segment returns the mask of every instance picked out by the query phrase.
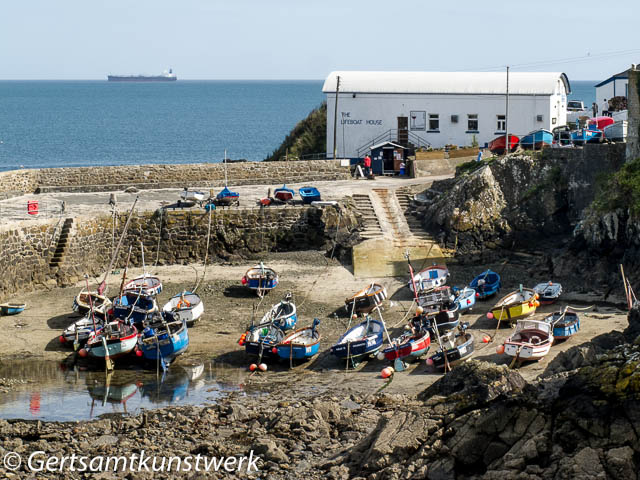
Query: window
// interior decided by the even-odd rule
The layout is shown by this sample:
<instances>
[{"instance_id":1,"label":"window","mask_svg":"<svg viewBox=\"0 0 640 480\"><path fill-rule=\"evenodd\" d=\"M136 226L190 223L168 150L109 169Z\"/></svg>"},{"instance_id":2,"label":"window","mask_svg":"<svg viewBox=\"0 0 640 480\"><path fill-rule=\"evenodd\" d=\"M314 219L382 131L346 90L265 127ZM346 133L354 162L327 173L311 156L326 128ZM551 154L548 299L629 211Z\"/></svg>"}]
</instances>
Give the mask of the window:
<instances>
[{"instance_id":1,"label":"window","mask_svg":"<svg viewBox=\"0 0 640 480\"><path fill-rule=\"evenodd\" d=\"M439 131L439 114L429 114L429 131Z\"/></svg>"},{"instance_id":2,"label":"window","mask_svg":"<svg viewBox=\"0 0 640 480\"><path fill-rule=\"evenodd\" d=\"M458 117L459 119L458 115L451 115L451 123L458 123Z\"/></svg>"},{"instance_id":3,"label":"window","mask_svg":"<svg viewBox=\"0 0 640 480\"><path fill-rule=\"evenodd\" d=\"M536 117L536 121L539 122L543 122L543 115L537 115Z\"/></svg>"},{"instance_id":4,"label":"window","mask_svg":"<svg viewBox=\"0 0 640 480\"><path fill-rule=\"evenodd\" d=\"M426 122L426 111L411 111L410 116L411 120L410 127L411 130L425 130Z\"/></svg>"},{"instance_id":5,"label":"window","mask_svg":"<svg viewBox=\"0 0 640 480\"><path fill-rule=\"evenodd\" d=\"M478 114L469 114L467 115L468 119L468 132L478 132L478 126L479 128L478 119Z\"/></svg>"},{"instance_id":6,"label":"window","mask_svg":"<svg viewBox=\"0 0 640 480\"><path fill-rule=\"evenodd\" d=\"M506 116L504 115L497 115L497 132L505 132L506 130Z\"/></svg>"}]
</instances>

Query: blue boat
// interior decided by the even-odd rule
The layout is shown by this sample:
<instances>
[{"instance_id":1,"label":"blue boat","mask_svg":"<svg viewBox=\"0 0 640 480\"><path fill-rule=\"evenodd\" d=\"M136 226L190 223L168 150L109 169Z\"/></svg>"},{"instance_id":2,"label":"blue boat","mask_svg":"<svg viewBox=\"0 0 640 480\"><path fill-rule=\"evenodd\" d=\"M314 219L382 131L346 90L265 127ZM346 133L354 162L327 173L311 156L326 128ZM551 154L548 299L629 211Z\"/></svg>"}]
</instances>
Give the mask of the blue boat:
<instances>
[{"instance_id":1,"label":"blue boat","mask_svg":"<svg viewBox=\"0 0 640 480\"><path fill-rule=\"evenodd\" d=\"M189 343L188 329L185 320L180 321L163 322L158 322L145 327L138 341L138 347L142 352L143 357L147 360L156 362L159 358L164 370L178 356L182 354L187 350Z\"/></svg>"},{"instance_id":2,"label":"blue boat","mask_svg":"<svg viewBox=\"0 0 640 480\"><path fill-rule=\"evenodd\" d=\"M277 286L279 281L278 274L272 269L261 263L249 269L241 279L242 284L255 291L259 296L263 296L263 295Z\"/></svg>"},{"instance_id":3,"label":"blue boat","mask_svg":"<svg viewBox=\"0 0 640 480\"><path fill-rule=\"evenodd\" d=\"M243 341L247 355L257 355L260 361L263 358L278 358L276 346L284 339L284 333L276 324L265 324L254 326L249 329Z\"/></svg>"},{"instance_id":4,"label":"blue boat","mask_svg":"<svg viewBox=\"0 0 640 480\"><path fill-rule=\"evenodd\" d=\"M145 322L152 322L154 314L158 313L158 307L154 297L138 293L131 291L127 291L122 296L114 298L113 303L113 317L124 321L131 325L142 327Z\"/></svg>"},{"instance_id":5,"label":"blue boat","mask_svg":"<svg viewBox=\"0 0 640 480\"><path fill-rule=\"evenodd\" d=\"M295 305L292 301L292 296L290 291L281 302L272 306L272 307L263 317L259 323L261 325L273 323L284 331L289 330L295 327L297 320L297 310Z\"/></svg>"},{"instance_id":6,"label":"blue boat","mask_svg":"<svg viewBox=\"0 0 640 480\"><path fill-rule=\"evenodd\" d=\"M520 139L520 144L523 148L528 149L540 149L546 146L550 146L553 141L553 133L547 130L543 129L539 129L531 132L526 135Z\"/></svg>"},{"instance_id":7,"label":"blue boat","mask_svg":"<svg viewBox=\"0 0 640 480\"><path fill-rule=\"evenodd\" d=\"M462 290L454 288L454 293L457 295L454 301L459 307L461 313L467 310L471 311L475 304L476 292L473 288L469 287L464 287Z\"/></svg>"},{"instance_id":8,"label":"blue boat","mask_svg":"<svg viewBox=\"0 0 640 480\"><path fill-rule=\"evenodd\" d=\"M382 348L384 327L382 323L367 316L364 321L348 330L345 334L341 336L337 343L331 347L331 353L339 358L357 360L363 357L377 353Z\"/></svg>"},{"instance_id":9,"label":"blue boat","mask_svg":"<svg viewBox=\"0 0 640 480\"><path fill-rule=\"evenodd\" d=\"M2 315L15 315L23 312L26 307L26 304L9 303L5 303L0 305L0 311Z\"/></svg>"},{"instance_id":10,"label":"blue boat","mask_svg":"<svg viewBox=\"0 0 640 480\"><path fill-rule=\"evenodd\" d=\"M495 294L501 289L501 280L499 274L489 269L475 277L468 286L476 291L476 298L483 299Z\"/></svg>"},{"instance_id":11,"label":"blue boat","mask_svg":"<svg viewBox=\"0 0 640 480\"><path fill-rule=\"evenodd\" d=\"M465 328L461 328L456 330L452 330L440 338L442 343L434 355L427 360L427 364L439 369L445 369L449 366L453 366L469 358L474 351L474 339L472 334L467 332Z\"/></svg>"},{"instance_id":12,"label":"blue boat","mask_svg":"<svg viewBox=\"0 0 640 480\"><path fill-rule=\"evenodd\" d=\"M284 183L283 187L277 188L274 191L274 198L275 198L283 202L287 202L293 199L295 192L293 189L285 187L287 186Z\"/></svg>"},{"instance_id":13,"label":"blue boat","mask_svg":"<svg viewBox=\"0 0 640 480\"><path fill-rule=\"evenodd\" d=\"M306 186L308 187L301 187L299 190L299 194L302 199L303 203L308 204L314 201L320 201L321 197L320 192L314 187Z\"/></svg>"},{"instance_id":14,"label":"blue boat","mask_svg":"<svg viewBox=\"0 0 640 480\"><path fill-rule=\"evenodd\" d=\"M316 317L313 322L312 326L296 330L286 335L276 347L278 356L283 359L298 360L308 359L318 353L320 346L320 334L317 328L320 322Z\"/></svg>"},{"instance_id":15,"label":"blue boat","mask_svg":"<svg viewBox=\"0 0 640 480\"><path fill-rule=\"evenodd\" d=\"M550 323L553 327L553 336L554 340L565 340L579 331L580 327L580 319L577 313L566 309L564 310L555 312L544 318L545 322Z\"/></svg>"},{"instance_id":16,"label":"blue boat","mask_svg":"<svg viewBox=\"0 0 640 480\"><path fill-rule=\"evenodd\" d=\"M222 205L226 205L239 204L239 200L240 194L237 192L230 191L226 185L223 190L216 195L216 199L218 204Z\"/></svg>"},{"instance_id":17,"label":"blue boat","mask_svg":"<svg viewBox=\"0 0 640 480\"><path fill-rule=\"evenodd\" d=\"M584 128L572 132L571 135L572 142L577 145L583 145L586 143L601 143L603 136L603 131L596 129L590 129Z\"/></svg>"}]
</instances>

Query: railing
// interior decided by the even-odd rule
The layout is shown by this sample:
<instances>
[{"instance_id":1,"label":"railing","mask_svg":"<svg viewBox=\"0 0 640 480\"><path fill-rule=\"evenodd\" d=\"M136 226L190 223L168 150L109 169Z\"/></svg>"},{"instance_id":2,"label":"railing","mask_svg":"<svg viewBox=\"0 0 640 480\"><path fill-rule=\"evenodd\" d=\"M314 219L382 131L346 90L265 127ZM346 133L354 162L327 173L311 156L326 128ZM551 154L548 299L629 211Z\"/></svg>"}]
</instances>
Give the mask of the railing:
<instances>
[{"instance_id":1,"label":"railing","mask_svg":"<svg viewBox=\"0 0 640 480\"><path fill-rule=\"evenodd\" d=\"M358 149L357 152L358 157L362 157L364 154L369 152L370 147L386 141L389 141L399 143L398 138L400 133L407 135L408 141L411 144L416 148L424 148L432 146L429 142L415 134L407 130L390 129L374 138L369 142Z\"/></svg>"}]
</instances>

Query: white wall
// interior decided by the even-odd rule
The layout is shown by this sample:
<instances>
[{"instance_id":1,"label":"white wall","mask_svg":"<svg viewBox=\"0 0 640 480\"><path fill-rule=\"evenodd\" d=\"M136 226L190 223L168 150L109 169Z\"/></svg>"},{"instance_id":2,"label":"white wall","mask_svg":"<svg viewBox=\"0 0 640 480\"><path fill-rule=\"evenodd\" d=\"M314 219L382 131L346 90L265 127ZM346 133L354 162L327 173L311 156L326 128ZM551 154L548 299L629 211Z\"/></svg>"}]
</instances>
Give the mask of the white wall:
<instances>
[{"instance_id":1,"label":"white wall","mask_svg":"<svg viewBox=\"0 0 640 480\"><path fill-rule=\"evenodd\" d=\"M613 81L606 84L600 87L596 88L596 101L598 105L599 109L601 109L601 105L605 98L608 100L615 96L626 96L627 92L628 79L617 78Z\"/></svg>"},{"instance_id":2,"label":"white wall","mask_svg":"<svg viewBox=\"0 0 640 480\"><path fill-rule=\"evenodd\" d=\"M501 95L455 95L355 94L340 94L338 108L337 144L339 157L356 157L358 149L364 145L370 144L373 139L391 129L397 129L397 117L406 116L411 123L410 111L426 111L426 129L429 125L429 114L439 114L440 128L439 133L422 130L408 130L412 133L426 140L435 148L441 148L448 144L463 146L472 144L474 134L467 131L467 114L478 114L479 128L475 136L479 145L483 146L501 134L497 129L497 115L505 115L505 97ZM520 136L539 128L551 129L566 123L566 98L563 87L558 94L541 96L509 96L509 132ZM335 94L327 94L327 151L330 157L333 151L333 134L335 99ZM458 124L451 122L451 115L458 115ZM543 122L536 121L537 115L543 115ZM554 124L552 118L556 119Z\"/></svg>"}]
</instances>

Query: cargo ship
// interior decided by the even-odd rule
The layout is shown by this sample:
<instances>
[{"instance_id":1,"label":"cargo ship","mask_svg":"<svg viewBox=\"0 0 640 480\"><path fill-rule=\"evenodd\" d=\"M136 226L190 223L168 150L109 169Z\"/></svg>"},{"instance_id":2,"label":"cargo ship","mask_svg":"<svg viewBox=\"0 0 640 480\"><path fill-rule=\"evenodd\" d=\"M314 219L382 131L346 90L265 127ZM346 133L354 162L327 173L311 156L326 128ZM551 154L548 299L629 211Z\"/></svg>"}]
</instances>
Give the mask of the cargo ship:
<instances>
[{"instance_id":1,"label":"cargo ship","mask_svg":"<svg viewBox=\"0 0 640 480\"><path fill-rule=\"evenodd\" d=\"M128 75L124 76L120 75L108 75L108 81L111 82L169 82L177 80L177 76L173 73L171 68L167 73L166 71L161 75L150 76L142 75Z\"/></svg>"}]
</instances>

